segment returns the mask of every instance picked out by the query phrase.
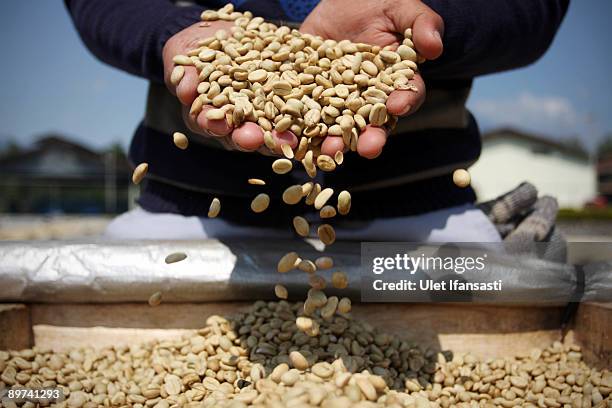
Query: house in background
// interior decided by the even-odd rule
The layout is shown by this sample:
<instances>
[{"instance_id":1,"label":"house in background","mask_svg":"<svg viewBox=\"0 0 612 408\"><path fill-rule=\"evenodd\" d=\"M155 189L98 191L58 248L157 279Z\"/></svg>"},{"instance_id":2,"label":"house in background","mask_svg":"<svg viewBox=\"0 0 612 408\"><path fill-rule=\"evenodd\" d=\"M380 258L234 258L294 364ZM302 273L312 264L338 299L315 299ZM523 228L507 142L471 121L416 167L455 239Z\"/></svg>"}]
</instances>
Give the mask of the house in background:
<instances>
[{"instance_id":1,"label":"house in background","mask_svg":"<svg viewBox=\"0 0 612 408\"><path fill-rule=\"evenodd\" d=\"M608 205L612 204L612 152L601 155L599 158L597 164L598 186L598 191L601 197L604 197Z\"/></svg>"},{"instance_id":2,"label":"house in background","mask_svg":"<svg viewBox=\"0 0 612 408\"><path fill-rule=\"evenodd\" d=\"M492 199L512 189L522 182L527 181L535 185L541 195L545 194L555 197L562 208L580 208L597 196L597 177L596 166L585 151L578 147L568 145L535 135L511 129L500 129L483 134L483 147L481 157L470 169L472 184L480 201Z\"/></svg>"},{"instance_id":3,"label":"house in background","mask_svg":"<svg viewBox=\"0 0 612 408\"><path fill-rule=\"evenodd\" d=\"M125 211L128 207L128 191L131 173L129 164L123 152L117 149L105 152L96 152L58 135L47 135L36 142L32 148L12 151L0 157L0 212L19 213L115 213Z\"/></svg>"}]
</instances>

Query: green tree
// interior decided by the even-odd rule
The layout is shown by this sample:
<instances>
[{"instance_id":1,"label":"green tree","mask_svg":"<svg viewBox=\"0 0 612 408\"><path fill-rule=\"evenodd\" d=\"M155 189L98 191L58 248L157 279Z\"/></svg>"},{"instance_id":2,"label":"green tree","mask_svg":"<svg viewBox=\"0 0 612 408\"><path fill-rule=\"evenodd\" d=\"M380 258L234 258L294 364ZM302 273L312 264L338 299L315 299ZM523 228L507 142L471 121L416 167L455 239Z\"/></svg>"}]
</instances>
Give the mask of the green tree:
<instances>
[{"instance_id":1,"label":"green tree","mask_svg":"<svg viewBox=\"0 0 612 408\"><path fill-rule=\"evenodd\" d=\"M599 144L597 148L597 155L600 157L605 155L612 154L612 133L608 133L607 135L603 137Z\"/></svg>"},{"instance_id":2,"label":"green tree","mask_svg":"<svg viewBox=\"0 0 612 408\"><path fill-rule=\"evenodd\" d=\"M8 156L15 153L20 152L21 148L14 138L9 138L7 142L0 145L0 157Z\"/></svg>"}]
</instances>

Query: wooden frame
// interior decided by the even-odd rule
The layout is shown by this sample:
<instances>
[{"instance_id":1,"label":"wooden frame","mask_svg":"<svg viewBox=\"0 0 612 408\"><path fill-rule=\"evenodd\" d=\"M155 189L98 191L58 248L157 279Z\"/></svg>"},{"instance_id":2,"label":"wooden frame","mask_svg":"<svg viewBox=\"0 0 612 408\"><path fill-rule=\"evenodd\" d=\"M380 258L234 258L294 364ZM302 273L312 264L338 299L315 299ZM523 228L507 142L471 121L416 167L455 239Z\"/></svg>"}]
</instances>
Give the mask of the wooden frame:
<instances>
[{"instance_id":1,"label":"wooden frame","mask_svg":"<svg viewBox=\"0 0 612 408\"><path fill-rule=\"evenodd\" d=\"M17 349L35 346L61 351L72 347L89 346L100 347L174 337L204 326L207 317L213 314L230 315L248 307L250 303L230 302L226 303L166 303L154 308L141 303L95 304L0 304L0 349ZM494 306L467 304L397 304L354 304L353 314L386 331L396 333L420 345L437 349L450 349L457 352L470 352L481 357L493 357L513 355L537 347L543 347L557 340L563 340L561 323L564 307L508 306ZM565 339L581 344L586 362L598 367L612 367L612 304L580 304Z\"/></svg>"}]
</instances>

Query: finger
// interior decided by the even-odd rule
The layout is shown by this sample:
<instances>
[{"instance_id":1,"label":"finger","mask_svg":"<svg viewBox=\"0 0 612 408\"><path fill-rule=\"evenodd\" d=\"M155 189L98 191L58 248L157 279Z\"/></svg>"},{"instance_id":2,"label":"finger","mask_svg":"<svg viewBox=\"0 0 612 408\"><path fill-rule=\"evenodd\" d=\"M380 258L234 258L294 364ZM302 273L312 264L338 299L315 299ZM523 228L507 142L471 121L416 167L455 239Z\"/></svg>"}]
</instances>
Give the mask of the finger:
<instances>
[{"instance_id":1,"label":"finger","mask_svg":"<svg viewBox=\"0 0 612 408\"><path fill-rule=\"evenodd\" d=\"M368 125L359 138L357 144L357 150L358 154L365 158L374 159L380 155L386 142L387 136L384 129Z\"/></svg>"},{"instance_id":2,"label":"finger","mask_svg":"<svg viewBox=\"0 0 612 408\"><path fill-rule=\"evenodd\" d=\"M263 131L260 126L252 122L245 122L239 127L233 130L232 135L232 139L236 145L243 149L247 151L252 151L256 150L262 146L264 142L264 138Z\"/></svg>"},{"instance_id":3,"label":"finger","mask_svg":"<svg viewBox=\"0 0 612 408\"><path fill-rule=\"evenodd\" d=\"M229 125L225 119L214 120L210 120L206 118L206 112L210 109L214 108L210 106L205 106L200 113L197 118L197 123L199 127L206 132L214 136L226 136L233 130Z\"/></svg>"},{"instance_id":4,"label":"finger","mask_svg":"<svg viewBox=\"0 0 612 408\"><path fill-rule=\"evenodd\" d=\"M179 100L182 104L186 106L190 106L198 95L197 91L197 87L199 82L198 74L196 68L192 66L185 66L185 72L183 77L179 83L176 88L176 94Z\"/></svg>"},{"instance_id":5,"label":"finger","mask_svg":"<svg viewBox=\"0 0 612 408\"><path fill-rule=\"evenodd\" d=\"M273 153L265 144L258 149L257 148L257 153L259 153L265 156L272 157L277 157L277 155L274 151Z\"/></svg>"},{"instance_id":6,"label":"finger","mask_svg":"<svg viewBox=\"0 0 612 408\"><path fill-rule=\"evenodd\" d=\"M272 130L272 135L275 142L275 150L277 154L282 154L281 146L284 144L288 144L292 149L296 148L298 144L298 140L296 136L290 131L277 132L276 130Z\"/></svg>"},{"instance_id":7,"label":"finger","mask_svg":"<svg viewBox=\"0 0 612 408\"><path fill-rule=\"evenodd\" d=\"M444 24L442 19L439 15L429 8L423 5L424 9L419 13L414 21L413 28L413 41L417 52L428 60L432 60L437 58L443 53L443 45L442 38L444 31Z\"/></svg>"},{"instance_id":8,"label":"finger","mask_svg":"<svg viewBox=\"0 0 612 408\"><path fill-rule=\"evenodd\" d=\"M186 125L189 130L195 134L201 135L207 137L215 136L216 140L226 149L231 150L238 148L229 137L221 137L216 135L212 135L212 133L202 128L202 127L198 121L199 114L190 114L188 107L183 107L183 118ZM208 107L203 107L206 109L211 109Z\"/></svg>"},{"instance_id":9,"label":"finger","mask_svg":"<svg viewBox=\"0 0 612 408\"><path fill-rule=\"evenodd\" d=\"M191 110L187 107L184 106L182 107L183 119L187 127L190 131L194 133L200 134L204 133L197 121L198 114L190 114L189 110Z\"/></svg>"},{"instance_id":10,"label":"finger","mask_svg":"<svg viewBox=\"0 0 612 408\"><path fill-rule=\"evenodd\" d=\"M337 152L344 150L344 145L343 138L338 136L327 136L324 140L321 145L321 153L322 153L331 157L334 157Z\"/></svg>"},{"instance_id":11,"label":"finger","mask_svg":"<svg viewBox=\"0 0 612 408\"><path fill-rule=\"evenodd\" d=\"M406 115L415 112L421 105L424 102L426 93L425 83L420 75L415 75L415 77L408 83L415 86L416 90L407 89L403 90L399 89L392 92L389 96L386 102L387 111L391 114L398 116Z\"/></svg>"}]
</instances>

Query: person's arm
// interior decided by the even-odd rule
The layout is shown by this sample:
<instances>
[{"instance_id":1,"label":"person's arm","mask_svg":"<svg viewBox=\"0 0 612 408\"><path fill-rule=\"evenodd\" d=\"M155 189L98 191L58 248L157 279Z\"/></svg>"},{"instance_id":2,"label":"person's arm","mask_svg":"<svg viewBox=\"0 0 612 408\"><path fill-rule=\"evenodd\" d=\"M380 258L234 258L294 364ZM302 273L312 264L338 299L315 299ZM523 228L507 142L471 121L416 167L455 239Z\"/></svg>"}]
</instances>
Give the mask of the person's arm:
<instances>
[{"instance_id":1,"label":"person's arm","mask_svg":"<svg viewBox=\"0 0 612 408\"><path fill-rule=\"evenodd\" d=\"M528 65L543 55L550 45L568 8L569 0L449 0L422 0L443 18L445 26L443 39L444 51L440 58L423 64L422 69L425 79L471 78L475 76L503 71Z\"/></svg>"},{"instance_id":2,"label":"person's arm","mask_svg":"<svg viewBox=\"0 0 612 408\"><path fill-rule=\"evenodd\" d=\"M115 67L133 74L158 82L163 83L164 73L162 54L163 45L173 35L188 26L200 20L201 7L177 7L168 0L65 0L66 6L83 41L92 53L101 60Z\"/></svg>"}]
</instances>

